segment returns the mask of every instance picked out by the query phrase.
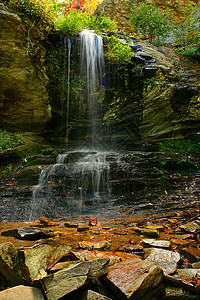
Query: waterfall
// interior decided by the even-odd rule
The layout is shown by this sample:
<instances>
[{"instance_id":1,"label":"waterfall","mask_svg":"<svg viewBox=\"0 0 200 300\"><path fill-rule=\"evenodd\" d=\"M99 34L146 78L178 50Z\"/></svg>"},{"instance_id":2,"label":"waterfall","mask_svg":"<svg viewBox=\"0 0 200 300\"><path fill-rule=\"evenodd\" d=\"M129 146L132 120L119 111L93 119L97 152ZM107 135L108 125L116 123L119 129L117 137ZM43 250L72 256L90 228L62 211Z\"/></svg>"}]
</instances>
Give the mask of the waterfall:
<instances>
[{"instance_id":1,"label":"waterfall","mask_svg":"<svg viewBox=\"0 0 200 300\"><path fill-rule=\"evenodd\" d=\"M97 149L99 145L99 140L98 135L101 128L101 117L98 100L99 96L99 92L102 85L103 78L104 64L103 39L98 35L86 29L80 32L81 43L80 48L80 69L81 75L86 81L86 97L88 109L89 129L89 133L91 137L91 141L90 146L93 149Z\"/></svg>"},{"instance_id":2,"label":"waterfall","mask_svg":"<svg viewBox=\"0 0 200 300\"><path fill-rule=\"evenodd\" d=\"M69 116L70 100L69 102L70 98L70 65L71 61L70 63L71 57L71 43L69 38L67 39L68 51L68 62L67 79L67 109L66 126L66 140L68 143L69 129Z\"/></svg>"}]
</instances>

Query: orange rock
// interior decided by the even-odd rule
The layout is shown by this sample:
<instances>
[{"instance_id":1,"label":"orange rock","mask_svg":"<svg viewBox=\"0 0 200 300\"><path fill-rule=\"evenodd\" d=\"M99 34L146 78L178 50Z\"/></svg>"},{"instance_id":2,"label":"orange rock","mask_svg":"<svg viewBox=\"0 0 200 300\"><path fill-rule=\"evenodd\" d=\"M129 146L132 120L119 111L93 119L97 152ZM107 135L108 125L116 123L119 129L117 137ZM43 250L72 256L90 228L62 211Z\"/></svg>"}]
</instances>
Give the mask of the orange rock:
<instances>
[{"instance_id":1,"label":"orange rock","mask_svg":"<svg viewBox=\"0 0 200 300\"><path fill-rule=\"evenodd\" d=\"M9 300L25 300L23 299L30 300L36 300L34 299L40 300L44 300L43 294L42 293L38 288L26 286L20 285L5 290L0 292L0 299Z\"/></svg>"}]
</instances>

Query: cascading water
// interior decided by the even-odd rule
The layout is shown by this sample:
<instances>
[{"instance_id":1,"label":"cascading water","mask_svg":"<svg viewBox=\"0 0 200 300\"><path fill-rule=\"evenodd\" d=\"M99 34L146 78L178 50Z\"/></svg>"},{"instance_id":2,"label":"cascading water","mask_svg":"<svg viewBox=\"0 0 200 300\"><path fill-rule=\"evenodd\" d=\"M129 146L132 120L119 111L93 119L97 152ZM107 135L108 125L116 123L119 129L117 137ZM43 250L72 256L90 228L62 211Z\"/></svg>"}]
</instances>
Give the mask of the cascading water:
<instances>
[{"instance_id":1,"label":"cascading water","mask_svg":"<svg viewBox=\"0 0 200 300\"><path fill-rule=\"evenodd\" d=\"M88 30L83 30L80 34L80 73L81 77L85 82L84 101L87 108L88 116L88 130L87 134L90 138L89 148L91 152L78 152L78 159L75 153L59 155L56 164L48 167L41 173L38 185L33 188L33 200L31 206L31 211L30 218L35 218L42 214L48 216L58 216L65 214L70 210L71 214L74 209L78 212L83 211L83 203L103 202L105 197L108 197L110 193L109 180L110 162L108 162L106 153L96 152L103 144L99 137L102 122L101 111L101 105L99 102L99 95L103 82L104 62L103 41L101 37L94 33ZM67 95L66 141L68 142L69 132L69 121L70 103L69 99L70 77L70 66L71 44L69 39L64 38L64 70L66 63L67 46L68 48L68 57L67 86L68 90ZM66 71L64 71L64 81L66 77ZM80 108L83 105L80 100Z\"/></svg>"},{"instance_id":2,"label":"cascading water","mask_svg":"<svg viewBox=\"0 0 200 300\"><path fill-rule=\"evenodd\" d=\"M81 77L86 79L86 98L88 109L89 128L88 133L90 134L91 138L90 148L98 150L99 146L100 146L98 134L100 133L102 119L101 118L101 113L99 101L99 94L101 87L103 83L104 61L103 40L100 36L86 29L80 32L81 43L80 46L80 69Z\"/></svg>"}]
</instances>

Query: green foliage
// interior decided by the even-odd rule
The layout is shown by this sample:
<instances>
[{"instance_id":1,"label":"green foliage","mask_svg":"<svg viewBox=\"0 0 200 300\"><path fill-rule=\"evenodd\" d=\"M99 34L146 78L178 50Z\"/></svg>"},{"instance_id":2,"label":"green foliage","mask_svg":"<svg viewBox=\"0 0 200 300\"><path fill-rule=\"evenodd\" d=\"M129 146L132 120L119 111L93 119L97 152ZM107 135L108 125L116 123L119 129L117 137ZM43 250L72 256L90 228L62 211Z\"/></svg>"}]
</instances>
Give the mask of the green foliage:
<instances>
[{"instance_id":1,"label":"green foliage","mask_svg":"<svg viewBox=\"0 0 200 300\"><path fill-rule=\"evenodd\" d=\"M200 136L198 135L194 136L194 137L186 139L176 139L163 141L158 143L159 149L159 151L164 152L169 154L174 155L178 153L189 152L187 153L195 152L199 153L200 151Z\"/></svg>"},{"instance_id":2,"label":"green foliage","mask_svg":"<svg viewBox=\"0 0 200 300\"><path fill-rule=\"evenodd\" d=\"M81 30L85 28L88 28L89 24L89 16L85 13L81 12L77 10L71 10L70 13L65 16L63 15L56 19L54 23L55 27L63 32L64 34L69 35L74 35L78 33Z\"/></svg>"},{"instance_id":3,"label":"green foliage","mask_svg":"<svg viewBox=\"0 0 200 300\"><path fill-rule=\"evenodd\" d=\"M199 22L200 24L200 19L199 17L193 18L195 17L190 17L187 21L187 22L177 26L175 33L177 38L175 43L177 48L177 52L178 52L184 55L200 58L200 29Z\"/></svg>"},{"instance_id":4,"label":"green foliage","mask_svg":"<svg viewBox=\"0 0 200 300\"><path fill-rule=\"evenodd\" d=\"M21 140L20 139L17 135L17 134L12 133L5 130L1 130L0 128L0 151L6 150L17 146L21 144Z\"/></svg>"},{"instance_id":5,"label":"green foliage","mask_svg":"<svg viewBox=\"0 0 200 300\"><path fill-rule=\"evenodd\" d=\"M68 35L74 35L76 34L83 29L89 29L97 31L97 32L102 31L106 32L111 31L115 31L117 28L114 20L113 22L109 17L103 17L102 13L98 18L97 18L84 12L77 10L70 10L69 14L63 15L58 17L54 22L55 27L63 32Z\"/></svg>"},{"instance_id":6,"label":"green foliage","mask_svg":"<svg viewBox=\"0 0 200 300\"><path fill-rule=\"evenodd\" d=\"M147 39L147 38L152 42L155 38L160 39L160 37L165 37L169 35L171 30L172 30L172 24L171 17L169 13L168 9L162 12L158 9L156 7L154 4L148 4L143 3L135 5L134 5L131 11L132 16L131 17L131 23L134 27L133 29L133 33L137 33L142 38Z\"/></svg>"},{"instance_id":7,"label":"green foliage","mask_svg":"<svg viewBox=\"0 0 200 300\"><path fill-rule=\"evenodd\" d=\"M8 165L0 168L0 179L2 179L10 174L11 174L11 173L13 170L13 165L11 164Z\"/></svg>"},{"instance_id":8,"label":"green foliage","mask_svg":"<svg viewBox=\"0 0 200 300\"><path fill-rule=\"evenodd\" d=\"M97 18L93 16L90 16L89 28L98 32L99 31L108 32L117 31L117 26L114 20L111 20L110 17L104 17L103 14L100 14Z\"/></svg>"},{"instance_id":9,"label":"green foliage","mask_svg":"<svg viewBox=\"0 0 200 300\"><path fill-rule=\"evenodd\" d=\"M126 67L131 61L131 57L133 53L132 51L131 53L131 47L128 45L118 40L116 37L112 36L111 37L107 37L106 42L106 54L105 52L106 57L111 64L115 65L118 71L119 71L126 68Z\"/></svg>"}]
</instances>

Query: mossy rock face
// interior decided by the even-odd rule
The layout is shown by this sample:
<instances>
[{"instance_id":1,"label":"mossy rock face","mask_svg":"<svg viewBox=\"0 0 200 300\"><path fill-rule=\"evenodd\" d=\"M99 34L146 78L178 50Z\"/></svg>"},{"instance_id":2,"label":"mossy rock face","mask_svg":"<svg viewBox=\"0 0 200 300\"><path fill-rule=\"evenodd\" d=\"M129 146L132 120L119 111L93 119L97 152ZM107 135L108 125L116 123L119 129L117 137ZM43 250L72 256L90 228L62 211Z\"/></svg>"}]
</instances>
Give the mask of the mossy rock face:
<instances>
[{"instance_id":1,"label":"mossy rock face","mask_svg":"<svg viewBox=\"0 0 200 300\"><path fill-rule=\"evenodd\" d=\"M33 24L24 23L20 17L16 14L9 12L5 6L1 4L0 9L0 31L1 41L0 45L1 61L1 69L0 84L1 88L0 97L0 126L15 131L23 131L42 132L46 126L51 117L51 110L46 89L48 78L45 72L44 62L45 50L39 41L43 38L42 34L37 27Z\"/></svg>"},{"instance_id":2,"label":"mossy rock face","mask_svg":"<svg viewBox=\"0 0 200 300\"><path fill-rule=\"evenodd\" d=\"M34 156L25 157L27 158L23 159L23 165L26 166L31 166L42 165L46 165L55 164L56 160L55 156L51 155L32 155Z\"/></svg>"},{"instance_id":3,"label":"mossy rock face","mask_svg":"<svg viewBox=\"0 0 200 300\"><path fill-rule=\"evenodd\" d=\"M37 185L38 183L39 177L42 170L41 166L37 166L23 167L24 166L20 167L13 173L14 177L18 184L27 185Z\"/></svg>"}]
</instances>

